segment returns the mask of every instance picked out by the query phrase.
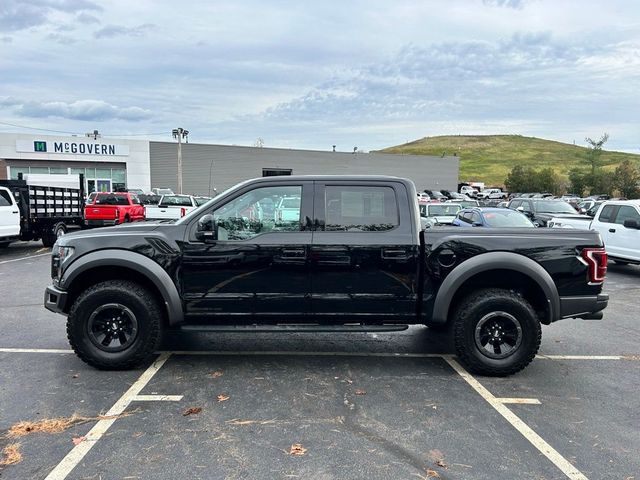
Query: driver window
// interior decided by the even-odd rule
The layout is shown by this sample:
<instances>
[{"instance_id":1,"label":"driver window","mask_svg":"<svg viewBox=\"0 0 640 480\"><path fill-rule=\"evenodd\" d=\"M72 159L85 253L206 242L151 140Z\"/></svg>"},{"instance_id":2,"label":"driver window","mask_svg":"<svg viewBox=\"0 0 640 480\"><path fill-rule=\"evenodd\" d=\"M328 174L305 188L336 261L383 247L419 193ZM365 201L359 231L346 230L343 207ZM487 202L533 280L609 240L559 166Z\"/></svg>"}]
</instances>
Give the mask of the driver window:
<instances>
[{"instance_id":1,"label":"driver window","mask_svg":"<svg viewBox=\"0 0 640 480\"><path fill-rule=\"evenodd\" d=\"M246 240L261 234L273 232L301 232L300 210L301 206L302 186L274 186L258 188L246 193L215 210L212 214L218 225L218 240Z\"/></svg>"}]
</instances>

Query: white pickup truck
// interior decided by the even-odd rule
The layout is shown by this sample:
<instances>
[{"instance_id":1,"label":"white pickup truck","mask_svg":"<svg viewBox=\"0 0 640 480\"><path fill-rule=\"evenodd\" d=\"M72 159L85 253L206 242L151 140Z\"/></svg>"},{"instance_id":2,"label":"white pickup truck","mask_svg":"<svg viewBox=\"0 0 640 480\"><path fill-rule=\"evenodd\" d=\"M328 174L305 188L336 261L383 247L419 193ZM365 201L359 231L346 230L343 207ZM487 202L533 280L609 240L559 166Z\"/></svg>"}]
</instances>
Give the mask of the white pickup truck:
<instances>
[{"instance_id":1,"label":"white pickup truck","mask_svg":"<svg viewBox=\"0 0 640 480\"><path fill-rule=\"evenodd\" d=\"M7 248L11 242L19 239L20 231L20 213L19 208L11 191L5 187L0 187L0 248Z\"/></svg>"},{"instance_id":2,"label":"white pickup truck","mask_svg":"<svg viewBox=\"0 0 640 480\"><path fill-rule=\"evenodd\" d=\"M199 204L194 196L184 195L173 194L171 195L163 195L157 205L145 205L145 220L159 220L178 219L182 217L199 206Z\"/></svg>"},{"instance_id":3,"label":"white pickup truck","mask_svg":"<svg viewBox=\"0 0 640 480\"><path fill-rule=\"evenodd\" d=\"M548 226L554 228L574 228L594 230L598 231L603 239L608 257L616 263L621 264L640 264L640 200L632 200L630 201L607 201L601 204L592 220L588 217L568 218L553 218L548 222Z\"/></svg>"}]
</instances>

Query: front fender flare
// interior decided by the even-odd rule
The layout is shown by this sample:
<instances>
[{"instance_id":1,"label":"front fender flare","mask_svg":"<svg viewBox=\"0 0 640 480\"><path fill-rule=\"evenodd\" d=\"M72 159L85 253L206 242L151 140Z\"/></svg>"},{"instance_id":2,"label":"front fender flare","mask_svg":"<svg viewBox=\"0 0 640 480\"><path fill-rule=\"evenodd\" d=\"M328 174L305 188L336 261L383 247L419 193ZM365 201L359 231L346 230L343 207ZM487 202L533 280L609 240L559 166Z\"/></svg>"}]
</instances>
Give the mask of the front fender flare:
<instances>
[{"instance_id":1,"label":"front fender flare","mask_svg":"<svg viewBox=\"0 0 640 480\"><path fill-rule=\"evenodd\" d=\"M548 304L548 316L543 323L550 323L560 318L560 300L556 285L550 275L540 264L525 256L510 252L488 252L473 257L463 262L452 271L447 276L440 286L435 299L431 323L442 324L447 323L449 310L454 296L460 287L469 279L477 274L492 270L512 270L524 274L535 282L545 294Z\"/></svg>"},{"instance_id":2,"label":"front fender flare","mask_svg":"<svg viewBox=\"0 0 640 480\"><path fill-rule=\"evenodd\" d=\"M158 264L149 258L141 254L125 250L113 249L107 249L85 254L69 265L60 281L60 287L67 290L79 275L92 268L104 266L113 266L129 268L145 276L158 290L161 294L168 317L169 325L180 323L184 320L184 315L180 296L174 283L166 271Z\"/></svg>"}]
</instances>

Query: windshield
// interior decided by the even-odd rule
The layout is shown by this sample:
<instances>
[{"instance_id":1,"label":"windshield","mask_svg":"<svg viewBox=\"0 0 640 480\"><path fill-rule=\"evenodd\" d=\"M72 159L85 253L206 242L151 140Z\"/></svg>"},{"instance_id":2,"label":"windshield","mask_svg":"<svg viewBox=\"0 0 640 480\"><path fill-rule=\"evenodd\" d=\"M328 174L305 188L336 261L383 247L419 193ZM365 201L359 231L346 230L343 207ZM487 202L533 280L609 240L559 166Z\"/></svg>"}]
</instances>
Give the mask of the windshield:
<instances>
[{"instance_id":1,"label":"windshield","mask_svg":"<svg viewBox=\"0 0 640 480\"><path fill-rule=\"evenodd\" d=\"M429 204L431 205L426 205L427 209L427 216L455 216L458 211L461 210L461 206L457 204L449 204L445 205Z\"/></svg>"},{"instance_id":2,"label":"windshield","mask_svg":"<svg viewBox=\"0 0 640 480\"><path fill-rule=\"evenodd\" d=\"M184 206L188 207L192 206L191 199L186 196L182 196L164 195L159 205L160 206Z\"/></svg>"},{"instance_id":3,"label":"windshield","mask_svg":"<svg viewBox=\"0 0 640 480\"><path fill-rule=\"evenodd\" d=\"M554 213L570 213L575 214L576 210L572 206L567 203L563 201L541 201L537 202L537 206L536 210L539 212Z\"/></svg>"},{"instance_id":4,"label":"windshield","mask_svg":"<svg viewBox=\"0 0 640 480\"><path fill-rule=\"evenodd\" d=\"M516 211L505 209L503 210L494 210L487 212L483 212L483 214L486 224L491 227L534 227L533 223L522 214Z\"/></svg>"}]
</instances>

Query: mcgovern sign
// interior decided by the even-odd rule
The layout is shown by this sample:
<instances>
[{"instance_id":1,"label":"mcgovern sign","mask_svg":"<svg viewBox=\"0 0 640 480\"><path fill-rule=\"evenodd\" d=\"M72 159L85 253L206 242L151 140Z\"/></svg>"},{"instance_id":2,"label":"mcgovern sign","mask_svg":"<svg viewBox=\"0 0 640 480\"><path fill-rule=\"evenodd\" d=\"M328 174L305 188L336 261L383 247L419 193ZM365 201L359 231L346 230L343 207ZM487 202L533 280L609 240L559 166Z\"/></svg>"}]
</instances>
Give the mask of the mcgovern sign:
<instances>
[{"instance_id":1,"label":"mcgovern sign","mask_svg":"<svg viewBox=\"0 0 640 480\"><path fill-rule=\"evenodd\" d=\"M87 141L66 141L16 140L16 152L38 153L61 154L93 155L108 156L129 156L129 145L123 145L102 143Z\"/></svg>"}]
</instances>

